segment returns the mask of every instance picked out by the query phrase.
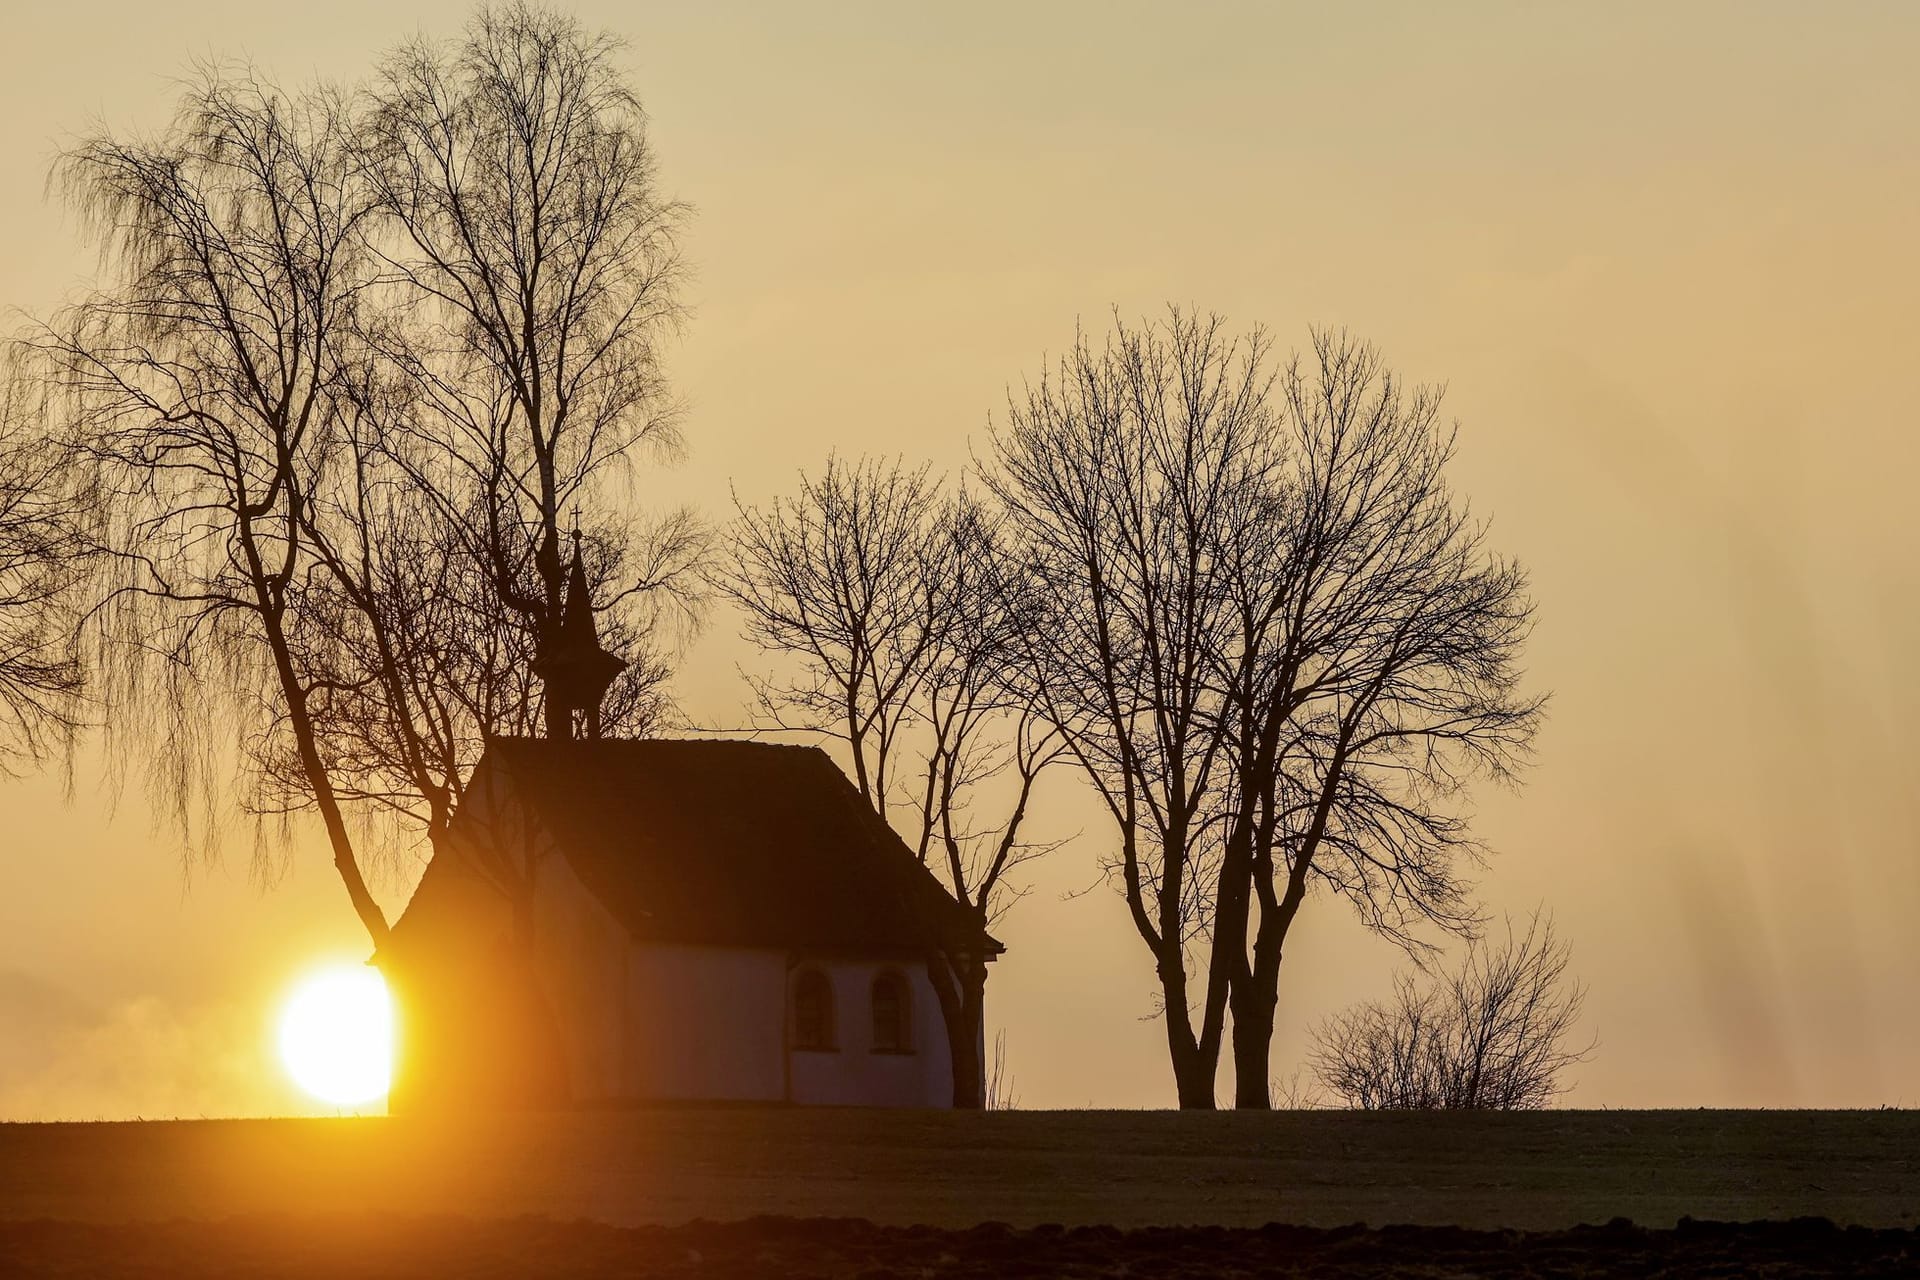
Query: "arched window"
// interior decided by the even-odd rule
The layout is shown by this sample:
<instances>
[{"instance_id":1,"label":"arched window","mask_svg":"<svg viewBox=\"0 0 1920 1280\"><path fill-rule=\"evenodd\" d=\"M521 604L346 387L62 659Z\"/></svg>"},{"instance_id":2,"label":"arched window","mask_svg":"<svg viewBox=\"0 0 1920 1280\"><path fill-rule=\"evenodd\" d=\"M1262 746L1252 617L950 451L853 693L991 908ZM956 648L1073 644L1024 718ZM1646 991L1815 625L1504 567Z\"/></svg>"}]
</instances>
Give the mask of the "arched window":
<instances>
[{"instance_id":1,"label":"arched window","mask_svg":"<svg viewBox=\"0 0 1920 1280\"><path fill-rule=\"evenodd\" d=\"M911 1051L908 988L898 972L888 971L877 975L872 986L872 1051L904 1053Z\"/></svg>"},{"instance_id":2,"label":"arched window","mask_svg":"<svg viewBox=\"0 0 1920 1280\"><path fill-rule=\"evenodd\" d=\"M817 969L808 968L801 971L794 980L792 991L792 1044L794 1048L806 1050L831 1050L835 1047L833 998L831 986L825 974Z\"/></svg>"}]
</instances>

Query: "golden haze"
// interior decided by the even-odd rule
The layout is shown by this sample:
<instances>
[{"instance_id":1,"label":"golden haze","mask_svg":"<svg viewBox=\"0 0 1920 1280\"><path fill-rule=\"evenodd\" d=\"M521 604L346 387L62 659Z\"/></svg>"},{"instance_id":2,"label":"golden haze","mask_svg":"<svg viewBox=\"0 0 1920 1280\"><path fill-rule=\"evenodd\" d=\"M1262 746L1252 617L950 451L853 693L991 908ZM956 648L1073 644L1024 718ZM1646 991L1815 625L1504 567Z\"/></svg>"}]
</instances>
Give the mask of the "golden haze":
<instances>
[{"instance_id":1,"label":"golden haze","mask_svg":"<svg viewBox=\"0 0 1920 1280\"><path fill-rule=\"evenodd\" d=\"M1920 82L1911 73L1920 9L1874 3L1563 6L980 4L941 13L890 6L580 2L582 17L626 34L670 190L693 203L694 320L671 365L689 406L690 461L650 482L719 516L729 488L763 497L835 448L924 456L958 470L1005 392L1086 325L1187 301L1299 341L1310 323L1343 324L1378 342L1406 376L1445 381L1464 428L1456 479L1534 574L1541 619L1530 670L1556 696L1538 765L1521 794L1484 793L1480 827L1500 853L1484 883L1494 908L1551 907L1575 947L1600 1045L1572 1105L1865 1105L1920 1101L1919 952L1910 939L1920 896L1920 758L1909 727L1920 710L1920 509L1909 493L1920 459L1910 372L1920 331ZM111 812L84 757L68 804L55 777L3 784L5 893L0 901L0 1117L233 1114L313 1109L272 1066L271 1002L310 963L365 950L317 841L299 838L271 892L249 881L247 848L190 878L134 793ZM99 2L8 7L0 107L0 302L43 312L92 266L42 185L53 148L96 118L137 129L164 119L172 77L192 55L245 52L282 77L353 76L413 26L451 32L465 14L461 0L291 5ZM1092 807L1059 789L1048 822L1081 838L1046 865L1003 931L1011 950L988 990L1024 1106L1166 1105L1173 1097L1143 952L1112 895L1061 896L1089 884L1102 826ZM1288 958L1276 1062L1293 1060L1313 1018L1381 987L1397 957L1331 906L1308 915ZM682 667L681 700L704 723L741 723L745 651L722 613ZM419 865L406 856L380 888L397 907Z\"/></svg>"}]
</instances>

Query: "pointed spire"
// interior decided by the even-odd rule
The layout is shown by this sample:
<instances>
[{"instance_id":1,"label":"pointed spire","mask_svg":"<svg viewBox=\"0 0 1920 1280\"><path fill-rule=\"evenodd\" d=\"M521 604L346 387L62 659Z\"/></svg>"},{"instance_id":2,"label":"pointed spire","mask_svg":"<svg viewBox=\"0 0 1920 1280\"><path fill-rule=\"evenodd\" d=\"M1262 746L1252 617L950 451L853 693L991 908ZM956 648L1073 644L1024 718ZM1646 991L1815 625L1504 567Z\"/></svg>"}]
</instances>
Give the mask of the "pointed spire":
<instances>
[{"instance_id":1,"label":"pointed spire","mask_svg":"<svg viewBox=\"0 0 1920 1280\"><path fill-rule=\"evenodd\" d=\"M601 702L612 682L628 664L601 647L587 573L584 567L577 524L561 619L551 651L536 661L536 671L546 681L546 695L568 711L585 711L588 737L600 737L599 716Z\"/></svg>"},{"instance_id":2,"label":"pointed spire","mask_svg":"<svg viewBox=\"0 0 1920 1280\"><path fill-rule=\"evenodd\" d=\"M569 573L562 619L563 645L584 651L599 648L599 641L591 597L591 590L584 568L577 527L574 533L574 547Z\"/></svg>"}]
</instances>

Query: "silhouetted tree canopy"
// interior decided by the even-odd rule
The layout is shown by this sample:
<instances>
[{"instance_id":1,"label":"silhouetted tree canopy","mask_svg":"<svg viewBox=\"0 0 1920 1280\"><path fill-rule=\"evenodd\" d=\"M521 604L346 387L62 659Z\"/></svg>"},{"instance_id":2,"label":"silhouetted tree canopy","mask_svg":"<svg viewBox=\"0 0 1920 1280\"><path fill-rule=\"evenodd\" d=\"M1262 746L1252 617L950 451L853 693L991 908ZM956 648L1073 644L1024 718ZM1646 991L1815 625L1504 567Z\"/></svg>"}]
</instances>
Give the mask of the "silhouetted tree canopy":
<instances>
[{"instance_id":1,"label":"silhouetted tree canopy","mask_svg":"<svg viewBox=\"0 0 1920 1280\"><path fill-rule=\"evenodd\" d=\"M751 677L760 711L770 727L825 736L847 752L860 792L881 816L895 822L921 859L985 928L1019 895L1008 873L1055 847L1023 836L1035 781L1062 750L1059 737L1037 711L1013 653L1036 615L1016 566L1010 562L992 511L964 493L946 494L928 470L869 458L849 464L831 456L819 475L802 475L797 491L760 507L740 504L712 573L715 588L738 607L751 640L789 659L773 676ZM929 975L942 1005L953 1059L956 1106L980 1107L988 1101L979 1033L986 975L984 957L946 953L930 943Z\"/></svg>"},{"instance_id":2,"label":"silhouetted tree canopy","mask_svg":"<svg viewBox=\"0 0 1920 1280\"><path fill-rule=\"evenodd\" d=\"M0 774L42 758L56 742L70 742L80 714L75 699L81 688L81 667L69 641L72 588L86 564L88 523L98 506L54 442L46 437L33 409L32 389L0 384Z\"/></svg>"},{"instance_id":3,"label":"silhouetted tree canopy","mask_svg":"<svg viewBox=\"0 0 1920 1280\"><path fill-rule=\"evenodd\" d=\"M644 456L672 458L681 447L676 407L660 368L658 341L680 321L678 232L686 209L661 196L641 105L617 67L618 42L550 9L512 3L482 7L458 43L408 42L386 58L354 126L359 159L377 217L373 242L393 298L367 330L370 343L406 389L406 412L384 415L390 456L412 476L442 530L461 539L460 554L486 576L491 594L536 651L556 638L563 599L566 522L587 508L598 567L610 591L600 604L623 622L630 645L652 630L656 605L686 598L701 543L697 522L683 509L651 522L638 520L620 487ZM663 666L643 660L629 667L614 723L641 729L664 710ZM546 711L549 734L567 736L556 708Z\"/></svg>"},{"instance_id":4,"label":"silhouetted tree canopy","mask_svg":"<svg viewBox=\"0 0 1920 1280\"><path fill-rule=\"evenodd\" d=\"M353 903L377 945L387 924L366 883L362 847L395 850L394 828L438 838L489 735L576 732L546 699L538 660L557 636L565 560L576 547L593 588L603 642L628 663L601 715L617 731L644 732L668 711L663 685L673 645L692 621L703 532L688 512L641 516L630 483L642 456L670 457L679 442L656 347L678 319L677 205L659 196L639 106L617 67L618 44L551 10L518 2L482 6L460 40L401 45L366 92L278 89L247 68L206 65L186 86L173 125L148 138L96 134L61 156L54 182L102 253L102 282L28 344L63 438L103 496L90 634L115 758L136 746L183 826L211 838L232 788L234 733L247 776L237 800L258 817L316 810Z\"/></svg>"},{"instance_id":5,"label":"silhouetted tree canopy","mask_svg":"<svg viewBox=\"0 0 1920 1280\"><path fill-rule=\"evenodd\" d=\"M1526 754L1543 703L1519 690L1518 656L1531 619L1523 572L1485 547L1484 531L1444 482L1454 438L1434 390L1404 388L1369 347L1338 334L1316 333L1310 352L1276 371L1264 331L1233 338L1217 319L1172 312L1164 321L1117 329L1101 347L1082 337L1056 367L1012 399L983 475L1003 511L1009 545L1047 611L1021 653L1040 702L1113 819L1115 846L1106 864L1155 963L1181 1105L1213 1106L1213 1080L1231 1009L1239 1106L1268 1106L1269 1052L1284 939L1313 888L1345 898L1372 930L1417 947L1422 927L1468 932L1475 922L1465 871L1482 856L1460 809L1472 777L1510 778Z\"/></svg>"},{"instance_id":6,"label":"silhouetted tree canopy","mask_svg":"<svg viewBox=\"0 0 1920 1280\"><path fill-rule=\"evenodd\" d=\"M1519 690L1519 657L1532 615L1523 572L1496 554L1444 477L1454 444L1435 390L1403 387L1371 348L1338 334L1316 333L1309 353L1277 366L1264 330L1234 337L1218 319L1171 312L1164 321L1117 328L1099 347L1086 337L1012 400L979 472L987 500L943 497L925 469L832 459L791 496L740 508L716 584L741 610L753 640L792 659L755 689L770 724L829 735L845 745L862 792L880 813L909 812L923 860L944 849L955 896L988 910L1040 766L1070 756L1113 818L1115 845L1103 860L1154 963L1181 1105L1211 1107L1219 1057L1231 1025L1239 1105L1268 1106L1270 1049L1284 940L1312 890L1344 898L1372 930L1411 950L1429 946L1424 931L1471 933L1477 922L1468 875L1483 855L1462 811L1472 779L1510 780L1527 755L1543 701ZM1017 780L1007 822L981 831L954 820L978 784L1005 771Z\"/></svg>"}]
</instances>

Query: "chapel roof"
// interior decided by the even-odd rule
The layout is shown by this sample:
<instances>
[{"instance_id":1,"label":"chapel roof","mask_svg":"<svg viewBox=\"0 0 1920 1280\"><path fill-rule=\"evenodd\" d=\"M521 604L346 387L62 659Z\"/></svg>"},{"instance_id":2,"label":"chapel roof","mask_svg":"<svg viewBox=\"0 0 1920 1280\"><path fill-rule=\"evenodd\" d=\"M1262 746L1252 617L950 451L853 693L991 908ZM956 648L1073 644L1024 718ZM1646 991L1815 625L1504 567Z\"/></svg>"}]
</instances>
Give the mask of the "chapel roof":
<instances>
[{"instance_id":1,"label":"chapel roof","mask_svg":"<svg viewBox=\"0 0 1920 1280\"><path fill-rule=\"evenodd\" d=\"M736 740L574 740L511 738L493 741L481 765L505 771L516 793L549 832L581 881L636 939L644 941L862 952L921 952L930 926L951 946L975 948L988 957L1003 950L866 802L833 761L819 748Z\"/></svg>"}]
</instances>

